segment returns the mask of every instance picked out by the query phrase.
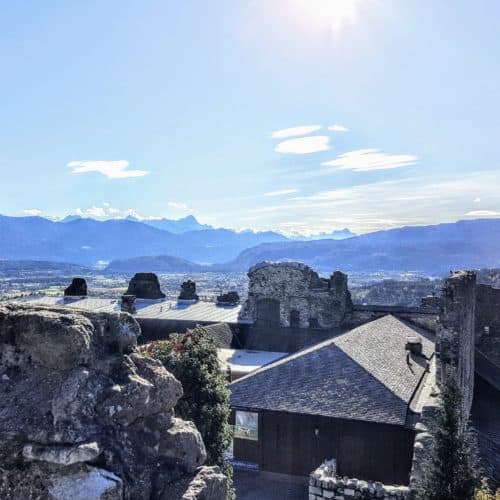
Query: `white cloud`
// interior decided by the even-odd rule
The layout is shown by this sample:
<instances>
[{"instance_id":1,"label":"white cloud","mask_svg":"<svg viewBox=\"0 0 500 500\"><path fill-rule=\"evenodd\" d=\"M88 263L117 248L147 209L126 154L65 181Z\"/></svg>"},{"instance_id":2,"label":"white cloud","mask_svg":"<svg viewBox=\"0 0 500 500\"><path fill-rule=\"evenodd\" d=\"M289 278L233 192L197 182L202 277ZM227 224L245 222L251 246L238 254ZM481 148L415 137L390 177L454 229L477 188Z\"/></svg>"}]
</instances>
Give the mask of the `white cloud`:
<instances>
[{"instance_id":1,"label":"white cloud","mask_svg":"<svg viewBox=\"0 0 500 500\"><path fill-rule=\"evenodd\" d=\"M341 154L336 159L322 163L323 166L334 167L340 170L350 170L360 172L365 171L393 169L415 164L417 160L416 155L388 154L379 152L377 149L360 149Z\"/></svg>"},{"instance_id":2,"label":"white cloud","mask_svg":"<svg viewBox=\"0 0 500 500\"><path fill-rule=\"evenodd\" d=\"M28 216L40 216L42 213L42 211L38 209L34 208L30 208L32 209L26 209L22 212Z\"/></svg>"},{"instance_id":3,"label":"white cloud","mask_svg":"<svg viewBox=\"0 0 500 500\"><path fill-rule=\"evenodd\" d=\"M470 217L495 217L500 216L500 212L499 211L487 210L477 210L473 211L470 211L465 214L465 216Z\"/></svg>"},{"instance_id":4,"label":"white cloud","mask_svg":"<svg viewBox=\"0 0 500 500\"><path fill-rule=\"evenodd\" d=\"M85 209L79 208L75 209L75 214L81 217L86 218L102 219L106 220L111 219L121 219L130 216L141 220L146 218L141 216L134 210L130 208L124 210L112 207L109 203L103 203L103 206L99 207L97 206L93 206Z\"/></svg>"},{"instance_id":5,"label":"white cloud","mask_svg":"<svg viewBox=\"0 0 500 500\"><path fill-rule=\"evenodd\" d=\"M474 199L473 202L475 203L479 203L481 202L481 198L478 197Z\"/></svg>"},{"instance_id":6,"label":"white cloud","mask_svg":"<svg viewBox=\"0 0 500 500\"><path fill-rule=\"evenodd\" d=\"M186 203L170 201L167 203L168 207L169 207L177 209L182 209L184 210L188 208L187 204Z\"/></svg>"},{"instance_id":7,"label":"white cloud","mask_svg":"<svg viewBox=\"0 0 500 500\"><path fill-rule=\"evenodd\" d=\"M286 189L268 192L263 194L263 196L270 197L282 196L290 194L296 193L300 190L294 188L292 189Z\"/></svg>"},{"instance_id":8,"label":"white cloud","mask_svg":"<svg viewBox=\"0 0 500 500\"><path fill-rule=\"evenodd\" d=\"M401 179L382 181L351 186L325 189L306 196L297 196L285 199L269 198L269 204L242 209L240 214L251 217L258 216L252 224L255 229L286 228L283 224L292 223L290 229L305 234L325 232L346 227L359 234L371 231L409 225L435 224L445 222L451 222L468 217L495 217L500 216L497 191L498 175L497 171L479 171L472 173L461 172L454 175L414 176ZM471 202L470 192L478 193L483 203L492 209L487 211L475 211L464 216ZM235 218L234 211L230 217ZM300 228L298 223L306 229Z\"/></svg>"},{"instance_id":9,"label":"white cloud","mask_svg":"<svg viewBox=\"0 0 500 500\"><path fill-rule=\"evenodd\" d=\"M320 125L307 125L305 126L300 126L283 129L272 132L271 137L275 139L282 139L290 137L306 135L318 131L323 127Z\"/></svg>"},{"instance_id":10,"label":"white cloud","mask_svg":"<svg viewBox=\"0 0 500 500\"><path fill-rule=\"evenodd\" d=\"M349 130L348 128L340 124L334 124L332 125L327 127L328 129L329 130L335 132L348 132Z\"/></svg>"},{"instance_id":11,"label":"white cloud","mask_svg":"<svg viewBox=\"0 0 500 500\"><path fill-rule=\"evenodd\" d=\"M73 169L72 173L82 173L97 172L111 179L121 179L126 178L141 177L149 174L149 172L144 170L128 170L129 162L125 160L105 161L107 160L94 160L90 161L84 160L86 161L72 161L67 164L67 166Z\"/></svg>"},{"instance_id":12,"label":"white cloud","mask_svg":"<svg viewBox=\"0 0 500 500\"><path fill-rule=\"evenodd\" d=\"M312 136L310 137L306 137L286 140L276 145L275 151L279 153L290 154L306 154L330 150L330 138L327 136Z\"/></svg>"}]
</instances>

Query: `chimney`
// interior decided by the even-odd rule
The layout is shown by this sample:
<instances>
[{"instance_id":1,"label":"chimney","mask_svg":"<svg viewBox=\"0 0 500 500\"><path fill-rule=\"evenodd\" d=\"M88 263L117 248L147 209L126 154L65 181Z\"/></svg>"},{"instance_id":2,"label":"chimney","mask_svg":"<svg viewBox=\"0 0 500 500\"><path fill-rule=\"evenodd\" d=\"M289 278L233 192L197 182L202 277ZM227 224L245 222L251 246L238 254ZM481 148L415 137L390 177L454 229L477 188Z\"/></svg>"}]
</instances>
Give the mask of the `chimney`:
<instances>
[{"instance_id":1,"label":"chimney","mask_svg":"<svg viewBox=\"0 0 500 500\"><path fill-rule=\"evenodd\" d=\"M124 294L121 298L121 311L123 312L127 312L131 314L135 314L137 312L136 309L136 296L131 294Z\"/></svg>"},{"instance_id":2,"label":"chimney","mask_svg":"<svg viewBox=\"0 0 500 500\"><path fill-rule=\"evenodd\" d=\"M410 353L421 356L422 354L422 341L420 337L416 336L408 337L406 340L406 344L405 349Z\"/></svg>"}]
</instances>

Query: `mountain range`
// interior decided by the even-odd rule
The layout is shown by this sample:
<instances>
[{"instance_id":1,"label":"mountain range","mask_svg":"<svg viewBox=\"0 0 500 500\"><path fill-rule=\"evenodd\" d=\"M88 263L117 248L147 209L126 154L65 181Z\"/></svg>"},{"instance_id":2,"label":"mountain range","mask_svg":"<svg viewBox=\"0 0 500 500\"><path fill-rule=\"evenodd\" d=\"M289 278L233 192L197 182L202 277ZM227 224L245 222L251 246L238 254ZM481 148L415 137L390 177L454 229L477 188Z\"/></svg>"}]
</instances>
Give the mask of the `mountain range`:
<instances>
[{"instance_id":1,"label":"mountain range","mask_svg":"<svg viewBox=\"0 0 500 500\"><path fill-rule=\"evenodd\" d=\"M285 236L271 231L261 232L244 231L240 232L222 228L218 229L199 224L194 217L188 217L179 221L157 220L153 224L166 227L171 223L177 223L174 232L152 226L153 221L143 221L127 219L98 220L74 216L58 221L49 220L41 217L16 217L0 216L0 259L19 260L45 260L67 262L85 265L93 265L100 261L110 261L114 259L125 259L143 256L154 256L166 254L202 264L210 264L235 259L241 251L264 242L288 241Z\"/></svg>"},{"instance_id":2,"label":"mountain range","mask_svg":"<svg viewBox=\"0 0 500 500\"><path fill-rule=\"evenodd\" d=\"M321 240L302 242L279 242L262 244L244 251L234 260L225 264L224 270L243 270L258 262L266 260L278 261L285 260L296 260L304 262L318 270L328 272L338 268L346 272L379 271L420 271L430 274L445 274L451 269L494 268L500 266L500 219L476 219L435 225L406 227L370 233L339 241Z\"/></svg>"},{"instance_id":3,"label":"mountain range","mask_svg":"<svg viewBox=\"0 0 500 500\"><path fill-rule=\"evenodd\" d=\"M82 265L94 265L100 261L110 262L107 271L126 273L148 270L153 272L246 271L251 265L264 260L300 260L323 272L341 269L347 272L404 271L417 271L442 275L451 269L500 267L500 219L480 219L425 226L413 226L375 232L343 239L292 240L276 232L237 232L229 229L206 227L190 216L177 222L159 218L154 224L178 223L174 232L161 229L143 221L127 219L101 221L85 218L77 218L57 222L38 217L14 217L0 216L0 259L17 260L25 259L57 261Z\"/></svg>"}]
</instances>

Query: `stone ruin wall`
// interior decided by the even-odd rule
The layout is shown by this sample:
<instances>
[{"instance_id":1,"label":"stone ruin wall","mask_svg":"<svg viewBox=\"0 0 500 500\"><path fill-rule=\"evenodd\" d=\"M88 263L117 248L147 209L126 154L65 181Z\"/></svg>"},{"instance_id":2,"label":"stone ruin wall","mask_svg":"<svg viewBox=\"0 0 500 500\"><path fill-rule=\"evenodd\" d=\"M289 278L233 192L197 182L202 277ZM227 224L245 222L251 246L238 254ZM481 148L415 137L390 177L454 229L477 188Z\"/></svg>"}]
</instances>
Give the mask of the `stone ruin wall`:
<instances>
[{"instance_id":1,"label":"stone ruin wall","mask_svg":"<svg viewBox=\"0 0 500 500\"><path fill-rule=\"evenodd\" d=\"M452 274L445 282L443 290L437 330L436 349L439 358L438 383L444 379L446 369L450 366L454 366L456 370L457 381L463 397L463 410L465 415L469 415L472 404L474 383L475 317L476 297L476 273L469 271L459 271Z\"/></svg>"},{"instance_id":2,"label":"stone ruin wall","mask_svg":"<svg viewBox=\"0 0 500 500\"><path fill-rule=\"evenodd\" d=\"M437 314L432 314L425 312L403 312L396 306L392 311L388 308L382 311L376 311L376 305L372 311L365 308L363 310L358 309L355 304L351 316L351 324L353 327L358 326L382 317L388 314L391 314L398 318L428 330L432 332L436 332L437 326Z\"/></svg>"},{"instance_id":3,"label":"stone ruin wall","mask_svg":"<svg viewBox=\"0 0 500 500\"><path fill-rule=\"evenodd\" d=\"M352 307L351 297L347 287L347 276L339 272L334 273L330 279L320 278L318 274L305 264L292 262L287 263L262 263L252 267L248 272L249 282L248 297L242 313L243 318L258 321L258 302L262 299L271 299L278 300L280 304L280 326L290 327L290 316L292 311L297 311L299 315L299 328L306 328L312 327L327 328L339 326L349 317Z\"/></svg>"},{"instance_id":4,"label":"stone ruin wall","mask_svg":"<svg viewBox=\"0 0 500 500\"><path fill-rule=\"evenodd\" d=\"M311 473L309 480L309 500L340 499L346 500L355 499L405 500L410 498L410 488L403 486L391 486L385 485L379 482L373 482L344 477L336 476L329 465L329 461L325 461L320 467Z\"/></svg>"},{"instance_id":5,"label":"stone ruin wall","mask_svg":"<svg viewBox=\"0 0 500 500\"><path fill-rule=\"evenodd\" d=\"M488 336L500 338L500 289L494 288L488 285L478 284L476 287L476 343L479 343L482 338Z\"/></svg>"},{"instance_id":6,"label":"stone ruin wall","mask_svg":"<svg viewBox=\"0 0 500 500\"><path fill-rule=\"evenodd\" d=\"M459 271L452 274L445 281L439 306L440 308L436 332L436 356L431 362L428 382L429 388L421 411L420 420L415 429L416 433L410 481L410 485L413 490L424 475L423 464L427 457L432 441L432 437L429 431L436 419L439 406L441 402L439 387L449 367L453 366L456 371L457 380L463 396L463 410L465 415L469 415L472 403L474 388L474 382L476 295L476 276L474 272L466 271Z\"/></svg>"},{"instance_id":7,"label":"stone ruin wall","mask_svg":"<svg viewBox=\"0 0 500 500\"><path fill-rule=\"evenodd\" d=\"M227 479L217 467L204 467L206 452L201 436L193 423L175 417L174 407L182 394L181 384L159 362L139 354L136 349L139 326L131 315L124 313L93 313L81 310L3 303L0 307L0 469L0 498L7 500L32 499L62 500L81 498L89 500L167 500L175 498L186 500L224 500L227 495Z\"/></svg>"}]
</instances>

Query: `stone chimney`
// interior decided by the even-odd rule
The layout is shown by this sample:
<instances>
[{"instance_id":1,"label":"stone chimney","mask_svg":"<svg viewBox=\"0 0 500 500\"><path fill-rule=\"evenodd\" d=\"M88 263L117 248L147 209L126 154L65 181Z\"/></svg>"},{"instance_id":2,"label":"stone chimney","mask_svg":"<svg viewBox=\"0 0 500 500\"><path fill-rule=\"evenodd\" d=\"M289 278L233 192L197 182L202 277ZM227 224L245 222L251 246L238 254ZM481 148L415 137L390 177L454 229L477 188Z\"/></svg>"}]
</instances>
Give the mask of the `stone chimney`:
<instances>
[{"instance_id":1,"label":"stone chimney","mask_svg":"<svg viewBox=\"0 0 500 500\"><path fill-rule=\"evenodd\" d=\"M72 283L65 289L64 293L64 297L82 297L87 296L87 284L85 278L76 277L72 279Z\"/></svg>"},{"instance_id":2,"label":"stone chimney","mask_svg":"<svg viewBox=\"0 0 500 500\"><path fill-rule=\"evenodd\" d=\"M121 296L121 310L122 312L126 312L131 314L135 314L137 312L136 307L136 295L126 294Z\"/></svg>"},{"instance_id":3,"label":"stone chimney","mask_svg":"<svg viewBox=\"0 0 500 500\"><path fill-rule=\"evenodd\" d=\"M458 385L461 390L463 398L463 408L465 415L469 415L473 397L474 379L475 327L476 281L476 274L471 271L458 271L452 273L444 284L437 327L436 342L436 350L439 356L438 382L442 382L448 367L453 366L456 371Z\"/></svg>"},{"instance_id":4,"label":"stone chimney","mask_svg":"<svg viewBox=\"0 0 500 500\"><path fill-rule=\"evenodd\" d=\"M157 275L153 273L136 273L130 282L125 295L134 295L140 299L164 299L165 295L161 290L159 281Z\"/></svg>"},{"instance_id":5,"label":"stone chimney","mask_svg":"<svg viewBox=\"0 0 500 500\"><path fill-rule=\"evenodd\" d=\"M196 284L193 280L189 280L184 282L183 282L181 286L181 291L178 297L178 300L191 300L195 301L199 300L199 296L196 293Z\"/></svg>"}]
</instances>

